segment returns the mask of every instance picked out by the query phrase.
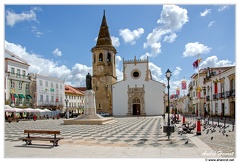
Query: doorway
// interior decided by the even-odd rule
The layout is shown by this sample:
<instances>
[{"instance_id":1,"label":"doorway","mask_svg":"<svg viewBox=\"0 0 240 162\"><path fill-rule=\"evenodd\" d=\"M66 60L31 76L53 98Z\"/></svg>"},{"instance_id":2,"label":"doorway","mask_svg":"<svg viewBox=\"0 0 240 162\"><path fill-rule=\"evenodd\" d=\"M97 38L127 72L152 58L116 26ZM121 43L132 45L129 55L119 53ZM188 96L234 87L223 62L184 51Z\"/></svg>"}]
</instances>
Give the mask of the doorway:
<instances>
[{"instance_id":1,"label":"doorway","mask_svg":"<svg viewBox=\"0 0 240 162\"><path fill-rule=\"evenodd\" d=\"M224 117L225 113L225 109L224 105L226 104L222 103L222 117Z\"/></svg>"},{"instance_id":2,"label":"doorway","mask_svg":"<svg viewBox=\"0 0 240 162\"><path fill-rule=\"evenodd\" d=\"M133 104L133 108L132 106L133 110L133 115L140 115L140 104Z\"/></svg>"}]
</instances>

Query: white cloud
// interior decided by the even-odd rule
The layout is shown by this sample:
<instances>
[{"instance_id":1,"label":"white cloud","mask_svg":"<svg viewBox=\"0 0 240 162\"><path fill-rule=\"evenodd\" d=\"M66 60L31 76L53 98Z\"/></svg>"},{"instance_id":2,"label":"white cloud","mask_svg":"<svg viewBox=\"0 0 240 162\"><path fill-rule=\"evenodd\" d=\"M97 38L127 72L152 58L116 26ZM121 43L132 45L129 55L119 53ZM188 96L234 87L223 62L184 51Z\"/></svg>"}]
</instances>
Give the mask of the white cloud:
<instances>
[{"instance_id":1,"label":"white cloud","mask_svg":"<svg viewBox=\"0 0 240 162\"><path fill-rule=\"evenodd\" d=\"M29 65L28 73L35 73L50 77L57 78L61 80L64 80L66 84L78 87L79 86L86 86L86 77L87 73L92 73L92 67L89 67L85 65L77 63L70 69L64 65L58 65L58 63L48 59L46 59L37 54L31 54L27 52L26 48L25 48L20 45L16 45L16 44L5 41L5 48L11 52L15 54L21 58L24 58ZM122 60L120 56L116 56L115 60L117 66L116 73L118 80L122 80L123 76L122 71L118 68L120 63ZM55 51L60 51L57 49L55 49Z\"/></svg>"},{"instance_id":2,"label":"white cloud","mask_svg":"<svg viewBox=\"0 0 240 162\"><path fill-rule=\"evenodd\" d=\"M213 21L209 23L208 27L210 27L214 25L215 23L215 21Z\"/></svg>"},{"instance_id":3,"label":"white cloud","mask_svg":"<svg viewBox=\"0 0 240 162\"><path fill-rule=\"evenodd\" d=\"M123 80L123 72L119 69L117 67L116 71L117 81L119 81Z\"/></svg>"},{"instance_id":4,"label":"white cloud","mask_svg":"<svg viewBox=\"0 0 240 162\"><path fill-rule=\"evenodd\" d=\"M185 51L183 52L183 56L186 57L196 56L196 55L200 54L209 53L211 49L211 48L208 47L202 44L199 44L199 42L195 42L193 43L189 43L185 45Z\"/></svg>"},{"instance_id":5,"label":"white cloud","mask_svg":"<svg viewBox=\"0 0 240 162\"><path fill-rule=\"evenodd\" d=\"M181 73L179 72L183 70L179 67L176 67L176 68L173 73L174 76L177 76Z\"/></svg>"},{"instance_id":6,"label":"white cloud","mask_svg":"<svg viewBox=\"0 0 240 162\"><path fill-rule=\"evenodd\" d=\"M156 81L160 81L160 80L162 73L161 68L157 66L151 62L149 62L149 70L150 70L152 75L152 79Z\"/></svg>"},{"instance_id":7,"label":"white cloud","mask_svg":"<svg viewBox=\"0 0 240 162\"><path fill-rule=\"evenodd\" d=\"M31 32L35 34L36 37L40 37L44 34L38 30L36 26L32 26L31 28Z\"/></svg>"},{"instance_id":8,"label":"white cloud","mask_svg":"<svg viewBox=\"0 0 240 162\"><path fill-rule=\"evenodd\" d=\"M160 42L156 42L156 43L151 44L151 53L148 53L148 52L141 56L139 57L142 59L149 57L156 57L160 52L161 54L161 43Z\"/></svg>"},{"instance_id":9,"label":"white cloud","mask_svg":"<svg viewBox=\"0 0 240 162\"><path fill-rule=\"evenodd\" d=\"M211 13L211 9L205 9L205 11L200 13L200 16L205 17L203 16L207 16L206 15Z\"/></svg>"},{"instance_id":10,"label":"white cloud","mask_svg":"<svg viewBox=\"0 0 240 162\"><path fill-rule=\"evenodd\" d=\"M156 22L160 24L161 24L163 29L167 30L171 30L173 32L180 30L186 22L188 22L187 10L175 5L163 5L163 9L161 13L161 18Z\"/></svg>"},{"instance_id":11,"label":"white cloud","mask_svg":"<svg viewBox=\"0 0 240 162\"><path fill-rule=\"evenodd\" d=\"M147 57L151 57L151 54L150 53L147 53L143 54L141 57L140 55L140 59L146 59Z\"/></svg>"},{"instance_id":12,"label":"white cloud","mask_svg":"<svg viewBox=\"0 0 240 162\"><path fill-rule=\"evenodd\" d=\"M137 39L141 37L141 36L144 32L144 29L142 28L137 28L139 29L135 30L132 31L128 29L121 29L119 30L119 34L123 39L125 43L129 43L133 45L135 44Z\"/></svg>"},{"instance_id":13,"label":"white cloud","mask_svg":"<svg viewBox=\"0 0 240 162\"><path fill-rule=\"evenodd\" d=\"M112 45L115 47L119 47L120 45L119 38L112 36L111 35Z\"/></svg>"},{"instance_id":14,"label":"white cloud","mask_svg":"<svg viewBox=\"0 0 240 162\"><path fill-rule=\"evenodd\" d=\"M122 58L118 55L115 57L116 67L119 67L119 65L122 60Z\"/></svg>"},{"instance_id":15,"label":"white cloud","mask_svg":"<svg viewBox=\"0 0 240 162\"><path fill-rule=\"evenodd\" d=\"M172 35L164 36L164 37L163 41L166 42L170 43L174 42L177 37L178 36L174 33L170 34Z\"/></svg>"},{"instance_id":16,"label":"white cloud","mask_svg":"<svg viewBox=\"0 0 240 162\"><path fill-rule=\"evenodd\" d=\"M7 25L11 27L12 27L17 23L25 21L33 21L38 22L36 18L36 14L35 11L39 11L41 9L39 8L34 8L29 11L26 11L19 14L18 14L13 11L7 10L6 13L6 17Z\"/></svg>"},{"instance_id":17,"label":"white cloud","mask_svg":"<svg viewBox=\"0 0 240 162\"><path fill-rule=\"evenodd\" d=\"M223 5L225 6L220 6L218 9L219 12L221 12L228 8L230 6L227 5Z\"/></svg>"},{"instance_id":18,"label":"white cloud","mask_svg":"<svg viewBox=\"0 0 240 162\"><path fill-rule=\"evenodd\" d=\"M147 39L147 40L143 45L145 49L148 47L152 48L151 52L156 52L148 55L154 57L161 53L161 44L160 42L163 36L165 35L167 36L165 36L163 41L165 41L170 42L168 43L174 42L177 37L176 32L180 31L182 28L184 24L188 22L188 19L187 10L175 5L163 5L163 9L160 16L160 19L157 20L158 25L159 24L152 32L148 34ZM158 47L160 49L155 49ZM158 46L155 45L158 44ZM169 35L166 34L171 34Z\"/></svg>"},{"instance_id":19,"label":"white cloud","mask_svg":"<svg viewBox=\"0 0 240 162\"><path fill-rule=\"evenodd\" d=\"M14 43L10 43L6 41L5 42L5 48L13 53L17 55L21 58L24 58L30 66L29 65L28 73L33 73L42 74L42 75L60 79L65 81L66 84L69 84L73 86L85 86L85 79L87 72L91 73L92 71L92 67L89 67L85 65L79 64L78 63L73 66L72 69L70 69L64 65L58 65L58 63L51 60L46 59L37 54L31 54L27 52L25 48L19 45L15 45Z\"/></svg>"},{"instance_id":20,"label":"white cloud","mask_svg":"<svg viewBox=\"0 0 240 162\"><path fill-rule=\"evenodd\" d=\"M235 64L228 60L218 60L217 56L211 56L209 57L200 64L199 67L200 69L210 67L221 67L230 66L234 66Z\"/></svg>"},{"instance_id":21,"label":"white cloud","mask_svg":"<svg viewBox=\"0 0 240 162\"><path fill-rule=\"evenodd\" d=\"M51 53L55 56L59 56L58 57L62 56L62 52L57 48Z\"/></svg>"}]
</instances>

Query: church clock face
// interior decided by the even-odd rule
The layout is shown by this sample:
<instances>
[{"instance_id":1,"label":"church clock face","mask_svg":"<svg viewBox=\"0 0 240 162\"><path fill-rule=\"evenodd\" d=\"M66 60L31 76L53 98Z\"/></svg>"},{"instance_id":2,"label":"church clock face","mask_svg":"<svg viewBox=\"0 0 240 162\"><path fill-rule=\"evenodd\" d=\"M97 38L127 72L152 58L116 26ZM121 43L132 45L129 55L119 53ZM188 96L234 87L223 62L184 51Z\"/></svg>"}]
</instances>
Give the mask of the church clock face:
<instances>
[{"instance_id":1,"label":"church clock face","mask_svg":"<svg viewBox=\"0 0 240 162\"><path fill-rule=\"evenodd\" d=\"M138 69L133 69L131 73L131 77L134 79L136 79L140 78L141 74L140 70Z\"/></svg>"},{"instance_id":2,"label":"church clock face","mask_svg":"<svg viewBox=\"0 0 240 162\"><path fill-rule=\"evenodd\" d=\"M103 67L101 66L99 66L98 69L99 72L102 72L103 71Z\"/></svg>"}]
</instances>

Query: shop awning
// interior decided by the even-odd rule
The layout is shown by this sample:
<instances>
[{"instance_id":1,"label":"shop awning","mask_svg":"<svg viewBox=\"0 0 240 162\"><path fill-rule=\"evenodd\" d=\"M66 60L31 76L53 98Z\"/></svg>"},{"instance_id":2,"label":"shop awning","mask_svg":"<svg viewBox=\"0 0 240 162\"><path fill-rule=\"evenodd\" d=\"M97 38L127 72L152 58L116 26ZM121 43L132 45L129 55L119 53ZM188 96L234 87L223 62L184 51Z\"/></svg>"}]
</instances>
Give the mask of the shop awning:
<instances>
[{"instance_id":1,"label":"shop awning","mask_svg":"<svg viewBox=\"0 0 240 162\"><path fill-rule=\"evenodd\" d=\"M19 94L20 99L21 98L25 98L26 97L22 94Z\"/></svg>"},{"instance_id":2,"label":"shop awning","mask_svg":"<svg viewBox=\"0 0 240 162\"><path fill-rule=\"evenodd\" d=\"M33 98L29 95L27 95L26 97L27 99L31 99Z\"/></svg>"},{"instance_id":3,"label":"shop awning","mask_svg":"<svg viewBox=\"0 0 240 162\"><path fill-rule=\"evenodd\" d=\"M18 98L18 95L16 94L14 94L14 98Z\"/></svg>"}]
</instances>

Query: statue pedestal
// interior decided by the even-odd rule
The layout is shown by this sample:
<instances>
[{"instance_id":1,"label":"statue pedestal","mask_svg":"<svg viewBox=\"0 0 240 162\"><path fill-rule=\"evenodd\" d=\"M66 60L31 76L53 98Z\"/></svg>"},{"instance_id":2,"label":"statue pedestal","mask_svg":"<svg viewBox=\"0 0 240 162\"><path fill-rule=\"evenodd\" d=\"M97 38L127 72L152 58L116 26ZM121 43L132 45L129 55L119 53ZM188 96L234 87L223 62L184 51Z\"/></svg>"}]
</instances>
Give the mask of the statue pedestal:
<instances>
[{"instance_id":1,"label":"statue pedestal","mask_svg":"<svg viewBox=\"0 0 240 162\"><path fill-rule=\"evenodd\" d=\"M91 90L87 90L85 91L84 100L84 114L80 116L76 117L78 118L64 120L64 124L66 125L83 124L88 124L92 125L97 124L108 124L116 122L113 117L108 117L110 118L103 117L100 115L96 113L95 93L92 89Z\"/></svg>"}]
</instances>

